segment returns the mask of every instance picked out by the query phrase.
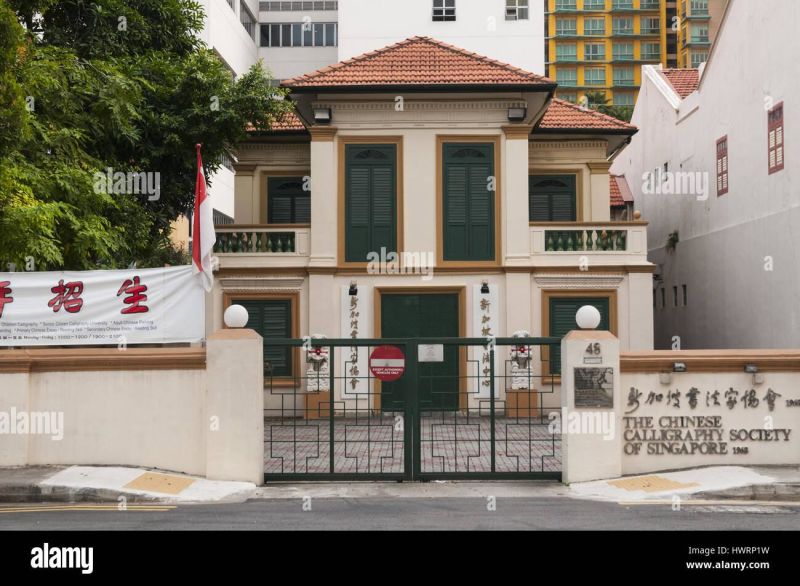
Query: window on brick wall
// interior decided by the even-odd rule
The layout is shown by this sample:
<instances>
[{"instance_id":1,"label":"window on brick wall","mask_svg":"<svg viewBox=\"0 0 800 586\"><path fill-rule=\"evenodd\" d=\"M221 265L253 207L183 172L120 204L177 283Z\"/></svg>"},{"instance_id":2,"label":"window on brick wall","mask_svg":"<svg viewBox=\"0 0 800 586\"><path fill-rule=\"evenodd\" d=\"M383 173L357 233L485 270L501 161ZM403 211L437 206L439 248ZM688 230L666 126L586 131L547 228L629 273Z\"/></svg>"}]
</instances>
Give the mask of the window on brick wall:
<instances>
[{"instance_id":1,"label":"window on brick wall","mask_svg":"<svg viewBox=\"0 0 800 586\"><path fill-rule=\"evenodd\" d=\"M720 196L728 193L729 185L728 141L728 137L726 136L717 141L716 146L716 160L717 182L717 195Z\"/></svg>"},{"instance_id":2,"label":"window on brick wall","mask_svg":"<svg viewBox=\"0 0 800 586\"><path fill-rule=\"evenodd\" d=\"M784 138L783 102L770 109L768 116L768 150L769 172L771 174L779 171L784 168Z\"/></svg>"}]
</instances>

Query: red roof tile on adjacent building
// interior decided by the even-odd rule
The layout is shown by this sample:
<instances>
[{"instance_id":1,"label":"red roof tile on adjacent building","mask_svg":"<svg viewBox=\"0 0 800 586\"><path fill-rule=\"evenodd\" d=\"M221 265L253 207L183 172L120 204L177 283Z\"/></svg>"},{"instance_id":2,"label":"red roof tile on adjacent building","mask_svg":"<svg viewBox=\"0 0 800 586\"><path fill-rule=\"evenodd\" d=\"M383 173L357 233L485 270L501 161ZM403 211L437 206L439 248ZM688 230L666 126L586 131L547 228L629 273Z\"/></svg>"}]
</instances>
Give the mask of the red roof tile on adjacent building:
<instances>
[{"instance_id":1,"label":"red roof tile on adjacent building","mask_svg":"<svg viewBox=\"0 0 800 586\"><path fill-rule=\"evenodd\" d=\"M685 98L699 87L700 78L698 69L664 69L660 71L662 74L672 86L676 92L681 98Z\"/></svg>"},{"instance_id":2,"label":"red roof tile on adjacent building","mask_svg":"<svg viewBox=\"0 0 800 586\"><path fill-rule=\"evenodd\" d=\"M633 195L625 177L621 175L618 176L610 175L610 192L611 208L624 207L628 203L633 202Z\"/></svg>"},{"instance_id":3,"label":"red roof tile on adjacent building","mask_svg":"<svg viewBox=\"0 0 800 586\"><path fill-rule=\"evenodd\" d=\"M400 42L283 82L284 86L295 89L304 88L349 87L413 86L508 86L555 85L552 80L499 61L467 51L428 37L416 36Z\"/></svg>"},{"instance_id":4,"label":"red roof tile on adjacent building","mask_svg":"<svg viewBox=\"0 0 800 586\"><path fill-rule=\"evenodd\" d=\"M617 181L617 177L611 175L609 176L610 184L610 199L611 207L624 207L625 203L622 197L619 186Z\"/></svg>"},{"instance_id":5,"label":"red roof tile on adjacent building","mask_svg":"<svg viewBox=\"0 0 800 586\"><path fill-rule=\"evenodd\" d=\"M304 131L306 128L302 121L294 111L290 111L282 118L273 123L270 130L277 131Z\"/></svg>"},{"instance_id":6,"label":"red roof tile on adjacent building","mask_svg":"<svg viewBox=\"0 0 800 586\"><path fill-rule=\"evenodd\" d=\"M628 131L635 132L637 127L595 110L586 109L565 100L554 98L537 128L546 130L573 129Z\"/></svg>"},{"instance_id":7,"label":"red roof tile on adjacent building","mask_svg":"<svg viewBox=\"0 0 800 586\"><path fill-rule=\"evenodd\" d=\"M295 111L289 111L281 118L273 122L268 132L296 132L305 131L306 127L298 116ZM252 124L248 124L246 130L248 132L255 132L256 128Z\"/></svg>"}]
</instances>

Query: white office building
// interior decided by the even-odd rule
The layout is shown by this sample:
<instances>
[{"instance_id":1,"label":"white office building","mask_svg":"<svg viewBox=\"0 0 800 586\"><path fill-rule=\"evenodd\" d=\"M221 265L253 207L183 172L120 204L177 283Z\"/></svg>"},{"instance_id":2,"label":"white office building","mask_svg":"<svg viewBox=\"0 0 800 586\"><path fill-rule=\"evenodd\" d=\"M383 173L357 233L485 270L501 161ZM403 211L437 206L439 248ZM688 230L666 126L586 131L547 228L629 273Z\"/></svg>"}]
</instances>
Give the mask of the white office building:
<instances>
[{"instance_id":1,"label":"white office building","mask_svg":"<svg viewBox=\"0 0 800 586\"><path fill-rule=\"evenodd\" d=\"M398 42L412 36L427 36L535 73L544 74L544 10L541 0L337 0L319 0L291 1L272 0L259 2L259 56L277 79L288 79Z\"/></svg>"},{"instance_id":2,"label":"white office building","mask_svg":"<svg viewBox=\"0 0 800 586\"><path fill-rule=\"evenodd\" d=\"M791 348L800 346L800 194L797 189L800 144L791 133L800 126L800 116L796 97L800 92L800 81L795 74L799 42L795 25L800 19L800 4L795 0L770 0L768 11L761 3L744 0L730 0L709 59L699 70L663 70L655 66L644 66L642 87L632 121L640 130L612 167L612 174L624 174L634 194L635 206L649 223L649 260L656 264L654 298L655 348L668 349L678 343L684 348Z\"/></svg>"}]
</instances>

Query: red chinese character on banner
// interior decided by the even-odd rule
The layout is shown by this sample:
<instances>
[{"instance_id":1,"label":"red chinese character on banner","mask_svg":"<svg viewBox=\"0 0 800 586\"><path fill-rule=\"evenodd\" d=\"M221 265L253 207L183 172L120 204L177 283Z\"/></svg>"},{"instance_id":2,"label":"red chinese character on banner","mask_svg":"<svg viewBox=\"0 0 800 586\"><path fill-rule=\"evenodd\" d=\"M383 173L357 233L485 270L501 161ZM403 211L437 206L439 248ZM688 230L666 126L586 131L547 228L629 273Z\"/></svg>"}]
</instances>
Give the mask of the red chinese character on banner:
<instances>
[{"instance_id":1,"label":"red chinese character on banner","mask_svg":"<svg viewBox=\"0 0 800 586\"><path fill-rule=\"evenodd\" d=\"M83 305L83 301L80 297L84 288L83 282L69 282L65 284L62 278L57 285L50 290L57 295L48 302L48 306L52 308L54 312L58 312L63 306L66 311L70 313L78 313Z\"/></svg>"},{"instance_id":2,"label":"red chinese character on banner","mask_svg":"<svg viewBox=\"0 0 800 586\"><path fill-rule=\"evenodd\" d=\"M148 290L147 286L141 284L139 276L134 276L132 280L128 279L124 281L117 294L118 298L122 293L129 295L123 299L124 303L131 306L121 310L120 314L128 314L145 313L149 311L148 306L139 304L147 300L147 296L143 293Z\"/></svg>"},{"instance_id":3,"label":"red chinese character on banner","mask_svg":"<svg viewBox=\"0 0 800 586\"><path fill-rule=\"evenodd\" d=\"M9 296L13 291L9 286L11 281L2 281L0 284L0 317L2 317L3 311L5 304L13 302L13 297Z\"/></svg>"}]
</instances>

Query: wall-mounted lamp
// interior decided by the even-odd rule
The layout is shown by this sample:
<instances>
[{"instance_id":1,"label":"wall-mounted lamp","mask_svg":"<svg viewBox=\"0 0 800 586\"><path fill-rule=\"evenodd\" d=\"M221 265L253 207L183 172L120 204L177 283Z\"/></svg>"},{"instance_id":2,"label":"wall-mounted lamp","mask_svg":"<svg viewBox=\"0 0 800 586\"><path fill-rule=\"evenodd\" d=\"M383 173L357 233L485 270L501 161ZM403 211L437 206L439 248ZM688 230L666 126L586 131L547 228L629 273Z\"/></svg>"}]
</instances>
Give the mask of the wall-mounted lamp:
<instances>
[{"instance_id":1,"label":"wall-mounted lamp","mask_svg":"<svg viewBox=\"0 0 800 586\"><path fill-rule=\"evenodd\" d=\"M357 282L352 280L349 286L349 295L352 296L356 296L358 293Z\"/></svg>"},{"instance_id":2,"label":"wall-mounted lamp","mask_svg":"<svg viewBox=\"0 0 800 586\"><path fill-rule=\"evenodd\" d=\"M764 378L763 374L760 374L759 371L758 366L754 364L746 364L744 368L744 373L752 374L753 384L755 385L764 383Z\"/></svg>"},{"instance_id":3,"label":"wall-mounted lamp","mask_svg":"<svg viewBox=\"0 0 800 586\"><path fill-rule=\"evenodd\" d=\"M527 110L525 107L513 107L508 109L507 117L510 122L521 122L525 119Z\"/></svg>"},{"instance_id":4,"label":"wall-mounted lamp","mask_svg":"<svg viewBox=\"0 0 800 586\"><path fill-rule=\"evenodd\" d=\"M687 371L687 368L685 363L679 362L675 362L672 367L672 371L678 373L682 373Z\"/></svg>"},{"instance_id":5,"label":"wall-mounted lamp","mask_svg":"<svg viewBox=\"0 0 800 586\"><path fill-rule=\"evenodd\" d=\"M660 372L659 375L659 380L660 384L667 385L671 384L672 377L672 373L667 371L665 372Z\"/></svg>"},{"instance_id":6,"label":"wall-mounted lamp","mask_svg":"<svg viewBox=\"0 0 800 586\"><path fill-rule=\"evenodd\" d=\"M489 286L488 281L484 280L485 281L482 281L481 291L480 289L481 294L489 294Z\"/></svg>"},{"instance_id":7,"label":"wall-mounted lamp","mask_svg":"<svg viewBox=\"0 0 800 586\"><path fill-rule=\"evenodd\" d=\"M315 123L322 124L327 124L331 122L332 118L332 113L330 108L314 108L313 113Z\"/></svg>"}]
</instances>

